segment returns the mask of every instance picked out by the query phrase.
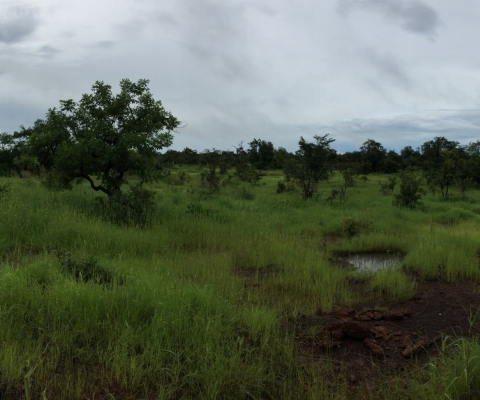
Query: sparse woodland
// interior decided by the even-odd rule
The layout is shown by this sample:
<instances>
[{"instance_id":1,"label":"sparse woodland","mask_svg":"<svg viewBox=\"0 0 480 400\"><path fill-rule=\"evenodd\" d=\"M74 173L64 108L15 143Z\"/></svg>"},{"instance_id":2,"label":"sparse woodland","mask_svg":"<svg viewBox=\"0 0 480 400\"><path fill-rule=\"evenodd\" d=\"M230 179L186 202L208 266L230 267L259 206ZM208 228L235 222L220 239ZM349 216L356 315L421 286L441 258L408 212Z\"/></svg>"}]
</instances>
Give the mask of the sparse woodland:
<instances>
[{"instance_id":1,"label":"sparse woodland","mask_svg":"<svg viewBox=\"0 0 480 400\"><path fill-rule=\"evenodd\" d=\"M331 135L300 138L295 153L261 139L237 143L232 151L167 150L182 123L149 94L148 81L123 81L121 94L113 95L109 86L99 82L78 103L68 100L29 127L0 137L0 396L6 399L386 399L474 399L480 391L480 325L478 293L480 269L480 140L465 145L437 136L417 149L406 147L399 154L370 139L356 151L337 155ZM391 327L357 333L366 326L359 318L377 318L376 325L389 318L417 319L416 305L436 313L425 325L425 331L401 331L411 341L390 351L385 343L401 335ZM338 262L340 256L392 252L402 257L402 267L375 272L358 270ZM437 287L443 299L463 299L454 309L436 310L428 300ZM366 355L354 360L337 349L358 338ZM441 324L437 318L458 318ZM327 318L339 318L328 326ZM362 376L361 370L375 371Z\"/></svg>"}]
</instances>

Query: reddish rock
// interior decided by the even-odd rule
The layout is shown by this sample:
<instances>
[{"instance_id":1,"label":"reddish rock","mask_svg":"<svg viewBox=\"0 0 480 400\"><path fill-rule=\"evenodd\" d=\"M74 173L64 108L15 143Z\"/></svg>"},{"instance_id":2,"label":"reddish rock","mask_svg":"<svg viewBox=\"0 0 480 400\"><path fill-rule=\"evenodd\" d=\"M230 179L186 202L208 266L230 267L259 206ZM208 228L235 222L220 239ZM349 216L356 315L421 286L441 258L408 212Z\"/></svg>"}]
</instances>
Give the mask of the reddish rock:
<instances>
[{"instance_id":1,"label":"reddish rock","mask_svg":"<svg viewBox=\"0 0 480 400\"><path fill-rule=\"evenodd\" d=\"M371 329L371 333L378 339L388 340L392 336L391 333L386 327L379 325L380 326L376 326Z\"/></svg>"},{"instance_id":2,"label":"reddish rock","mask_svg":"<svg viewBox=\"0 0 480 400\"><path fill-rule=\"evenodd\" d=\"M406 347L402 354L405 358L410 358L416 354L430 345L430 341L427 339L421 339L411 345Z\"/></svg>"},{"instance_id":3,"label":"reddish rock","mask_svg":"<svg viewBox=\"0 0 480 400\"><path fill-rule=\"evenodd\" d=\"M384 356L384 350L380 347L382 346L378 345L374 339L365 339L364 342L365 346L369 349L370 353L376 357L380 357Z\"/></svg>"}]
</instances>

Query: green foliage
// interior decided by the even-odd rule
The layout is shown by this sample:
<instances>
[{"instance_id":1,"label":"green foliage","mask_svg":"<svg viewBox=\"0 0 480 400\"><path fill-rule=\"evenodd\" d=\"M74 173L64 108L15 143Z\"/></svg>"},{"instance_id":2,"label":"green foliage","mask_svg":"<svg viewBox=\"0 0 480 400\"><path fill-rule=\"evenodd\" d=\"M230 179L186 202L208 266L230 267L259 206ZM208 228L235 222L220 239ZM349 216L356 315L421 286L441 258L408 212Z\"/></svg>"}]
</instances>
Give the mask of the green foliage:
<instances>
[{"instance_id":1,"label":"green foliage","mask_svg":"<svg viewBox=\"0 0 480 400\"><path fill-rule=\"evenodd\" d=\"M394 190L397 182L397 177L395 176L391 176L393 177L389 177L387 182L379 182L381 192L386 195L393 193Z\"/></svg>"},{"instance_id":2,"label":"green foliage","mask_svg":"<svg viewBox=\"0 0 480 400\"><path fill-rule=\"evenodd\" d=\"M478 260L480 192L472 189L468 201L442 202L427 195L422 213L392 206L390 198L378 195L378 180L388 180L386 175L357 183L342 207L330 207L322 201L303 202L299 195L274 195L281 171L267 171L262 185L254 188L255 199L245 202L239 187L228 187L213 196L200 186L200 168L190 167L183 169L191 178L186 188L173 187L161 182L144 188L155 189L163 198L149 218L149 229L126 229L98 218L88 218L96 194L85 184L73 186L72 191L51 193L36 179L0 178L0 185L8 184L12 190L1 200L0 215L0 376L0 397L24 398L26 381L32 398L80 399L110 396L127 398L250 398L301 399L356 398L364 396L364 386L347 385L339 372L328 369L332 363L327 355L324 362L308 362L293 344L298 321L319 321L314 312L327 312L356 304L359 291L351 291L353 273L332 264L331 257L338 252L370 252L388 248L405 253L405 269L421 279L435 279L445 282L478 281L480 274ZM452 346L429 366L402 375L397 387L392 374L384 396L377 396L375 383L367 398L397 399L475 398L478 375L475 360L479 340L471 339L466 350ZM410 291L412 282L399 270L387 275L355 276L367 289L360 301L374 304L378 298L401 299ZM95 270L95 265L110 271L114 282L109 291L93 279L84 284L76 284L75 270L83 283L84 269ZM70 252L70 273L51 255L56 248ZM323 186L325 194L345 183L339 173ZM384 391L386 378L379 369L379 388ZM135 276L123 286L118 285L121 276ZM449 198L459 194L458 187L451 187ZM371 358L375 366L382 363Z\"/></svg>"},{"instance_id":3,"label":"green foliage","mask_svg":"<svg viewBox=\"0 0 480 400\"><path fill-rule=\"evenodd\" d=\"M185 184L185 183L188 179L188 175L183 171L179 171L178 173L174 174L170 171L167 171L164 176L163 179L167 184L175 186L181 186Z\"/></svg>"},{"instance_id":4,"label":"green foliage","mask_svg":"<svg viewBox=\"0 0 480 400\"><path fill-rule=\"evenodd\" d=\"M214 149L210 150L206 150L203 154L202 152L204 162L206 167L201 173L201 181L203 185L207 187L210 193L218 192L221 187L227 179L224 176L224 174L217 174L217 168L219 168L222 161L222 157L221 152Z\"/></svg>"},{"instance_id":5,"label":"green foliage","mask_svg":"<svg viewBox=\"0 0 480 400\"><path fill-rule=\"evenodd\" d=\"M418 177L413 173L408 171L404 171L399 174L401 180L400 189L400 193L394 196L393 205L400 207L406 208L413 209L417 207L422 204L421 199L424 192L421 186L422 177Z\"/></svg>"},{"instance_id":6,"label":"green foliage","mask_svg":"<svg viewBox=\"0 0 480 400\"><path fill-rule=\"evenodd\" d=\"M372 292L383 297L386 301L397 302L403 302L412 298L416 292L416 282L412 281L400 270L393 270L385 269L376 272L373 276L370 285Z\"/></svg>"},{"instance_id":7,"label":"green foliage","mask_svg":"<svg viewBox=\"0 0 480 400\"><path fill-rule=\"evenodd\" d=\"M0 201L1 201L6 198L11 189L9 184L5 183L1 184L0 185Z\"/></svg>"},{"instance_id":8,"label":"green foliage","mask_svg":"<svg viewBox=\"0 0 480 400\"><path fill-rule=\"evenodd\" d=\"M373 225L371 221L367 220L358 220L351 218L345 218L341 221L338 233L342 236L349 238L362 234L367 233L371 230Z\"/></svg>"},{"instance_id":9,"label":"green foliage","mask_svg":"<svg viewBox=\"0 0 480 400\"><path fill-rule=\"evenodd\" d=\"M380 172L380 165L386 156L386 151L384 147L380 143L370 139L363 143L360 149L360 153L361 153L365 162L364 167L364 173L376 172Z\"/></svg>"},{"instance_id":10,"label":"green foliage","mask_svg":"<svg viewBox=\"0 0 480 400\"><path fill-rule=\"evenodd\" d=\"M249 144L249 148L247 151L248 155L248 159L251 165L259 169L265 169L272 166L274 163L275 150L273 144L264 140L258 139L253 139Z\"/></svg>"},{"instance_id":11,"label":"green foliage","mask_svg":"<svg viewBox=\"0 0 480 400\"><path fill-rule=\"evenodd\" d=\"M254 200L255 198L255 194L245 188L241 188L238 192L237 190L238 196L240 198L246 200Z\"/></svg>"},{"instance_id":12,"label":"green foliage","mask_svg":"<svg viewBox=\"0 0 480 400\"><path fill-rule=\"evenodd\" d=\"M71 181L79 178L88 181L92 189L103 192L110 196L114 196L125 182L127 172L134 172L144 183L156 178L154 174L158 151L171 145L173 138L171 132L179 125L179 121L169 112L164 109L160 101L155 101L148 87L148 80L139 80L136 84L125 78L120 83L120 94L112 95L111 86L97 81L92 88L92 94L84 94L78 104L72 100L60 101L60 109L49 109L45 123L35 127L27 143L27 157L35 157L42 166L51 172L50 178L53 186L69 186Z\"/></svg>"},{"instance_id":13,"label":"green foliage","mask_svg":"<svg viewBox=\"0 0 480 400\"><path fill-rule=\"evenodd\" d=\"M349 169L340 169L341 174L343 179L343 184L340 185L338 189L332 189L330 194L326 200L332 205L333 201L338 199L341 204L345 202L347 198L347 189L355 185L356 174L353 170Z\"/></svg>"},{"instance_id":14,"label":"green foliage","mask_svg":"<svg viewBox=\"0 0 480 400\"><path fill-rule=\"evenodd\" d=\"M257 186L263 175L261 171L257 169L256 165L263 165L268 161L263 160L263 155L259 152L263 145L261 141L254 140L250 144L250 149L247 151L244 150L242 141L239 143L236 152L235 175L242 181L250 183L253 186ZM271 157L273 160L273 152Z\"/></svg>"},{"instance_id":15,"label":"green foliage","mask_svg":"<svg viewBox=\"0 0 480 400\"><path fill-rule=\"evenodd\" d=\"M113 284L115 280L113 273L109 270L99 265L98 261L93 257L89 257L81 259L73 259L68 252L58 253L58 258L63 272L73 277L80 282L91 282L99 284ZM117 282L122 284L122 279Z\"/></svg>"},{"instance_id":16,"label":"green foliage","mask_svg":"<svg viewBox=\"0 0 480 400\"><path fill-rule=\"evenodd\" d=\"M252 166L248 164L238 164L236 168L236 176L242 181L250 183L253 186L257 186L262 178L263 176L262 172L256 169Z\"/></svg>"},{"instance_id":17,"label":"green foliage","mask_svg":"<svg viewBox=\"0 0 480 400\"><path fill-rule=\"evenodd\" d=\"M107 199L97 197L97 212L104 218L109 221L120 225L145 227L152 223L152 218L155 212L156 205L155 200L155 192L142 188L141 184L131 185L127 192L120 191L116 192Z\"/></svg>"},{"instance_id":18,"label":"green foliage","mask_svg":"<svg viewBox=\"0 0 480 400\"><path fill-rule=\"evenodd\" d=\"M340 171L342 175L342 177L344 181L344 186L345 188L352 187L356 184L355 183L357 176L356 172L355 172L351 169L350 169L346 168L348 169L343 169Z\"/></svg>"},{"instance_id":19,"label":"green foliage","mask_svg":"<svg viewBox=\"0 0 480 400\"><path fill-rule=\"evenodd\" d=\"M287 192L291 192L296 190L295 185L291 182L279 181L277 182L276 193L279 194Z\"/></svg>"},{"instance_id":20,"label":"green foliage","mask_svg":"<svg viewBox=\"0 0 480 400\"><path fill-rule=\"evenodd\" d=\"M221 178L216 172L216 168L214 165L210 165L206 170L202 171L201 175L202 183L209 188L210 192L212 193L216 192L220 189L221 185Z\"/></svg>"},{"instance_id":21,"label":"green foliage","mask_svg":"<svg viewBox=\"0 0 480 400\"><path fill-rule=\"evenodd\" d=\"M325 200L331 204L332 204L334 200L336 200L339 196L340 192L336 189L332 189L330 195Z\"/></svg>"},{"instance_id":22,"label":"green foliage","mask_svg":"<svg viewBox=\"0 0 480 400\"><path fill-rule=\"evenodd\" d=\"M439 161L435 166L427 172L427 181L430 185L434 185L439 187L444 200L448 199L450 187L455 184L459 180L461 180L461 186L463 195L467 188L469 178L468 175L464 175L462 180L461 177L462 167L465 162L460 157L460 155L457 149L452 149L450 150L445 150L441 151Z\"/></svg>"},{"instance_id":23,"label":"green foliage","mask_svg":"<svg viewBox=\"0 0 480 400\"><path fill-rule=\"evenodd\" d=\"M287 189L287 187L284 181L278 181L277 184L276 193L279 194L284 193Z\"/></svg>"},{"instance_id":24,"label":"green foliage","mask_svg":"<svg viewBox=\"0 0 480 400\"><path fill-rule=\"evenodd\" d=\"M334 140L327 134L323 136L314 135L315 143L308 143L302 136L299 142L299 148L294 157L285 162L284 169L286 176L293 178L301 190L303 199L306 200L312 197L317 190L317 186L320 181L328 181L334 173L334 161L337 153L329 147Z\"/></svg>"}]
</instances>

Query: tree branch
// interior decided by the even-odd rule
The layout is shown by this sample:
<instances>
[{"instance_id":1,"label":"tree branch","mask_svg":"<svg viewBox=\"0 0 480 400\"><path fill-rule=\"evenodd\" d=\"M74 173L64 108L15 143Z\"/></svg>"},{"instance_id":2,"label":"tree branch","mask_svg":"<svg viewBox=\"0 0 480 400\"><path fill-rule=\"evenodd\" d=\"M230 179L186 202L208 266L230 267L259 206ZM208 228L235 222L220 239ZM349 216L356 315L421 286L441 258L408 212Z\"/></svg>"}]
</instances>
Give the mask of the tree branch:
<instances>
[{"instance_id":1,"label":"tree branch","mask_svg":"<svg viewBox=\"0 0 480 400\"><path fill-rule=\"evenodd\" d=\"M95 185L94 182L91 177L85 174L82 174L81 177L89 182L92 189L96 191L101 191L108 195L109 197L112 195L112 191L109 190L105 188L101 185Z\"/></svg>"}]
</instances>

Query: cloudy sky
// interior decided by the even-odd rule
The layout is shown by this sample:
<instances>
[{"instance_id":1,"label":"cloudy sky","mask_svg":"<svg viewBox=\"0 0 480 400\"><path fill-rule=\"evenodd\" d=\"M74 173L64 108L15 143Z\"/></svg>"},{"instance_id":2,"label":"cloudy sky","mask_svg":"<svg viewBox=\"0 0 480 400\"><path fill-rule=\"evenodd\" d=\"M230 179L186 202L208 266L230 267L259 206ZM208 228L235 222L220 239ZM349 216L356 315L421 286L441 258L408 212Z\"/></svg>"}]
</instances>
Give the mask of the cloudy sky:
<instances>
[{"instance_id":1,"label":"cloudy sky","mask_svg":"<svg viewBox=\"0 0 480 400\"><path fill-rule=\"evenodd\" d=\"M337 140L333 145L339 152L357 150L366 139L378 140L388 149L399 150L407 145L417 146L438 135L464 143L480 139L480 1L474 0L196 0L0 0L0 131L13 132L21 125L30 126L64 98L78 100L98 79L112 85L116 91L120 79L149 79L151 92L184 124L176 135L173 148L179 150L187 146L201 151L207 148L230 149L240 141L262 138L293 152L301 135L310 140L315 134L329 134Z\"/></svg>"}]
</instances>

